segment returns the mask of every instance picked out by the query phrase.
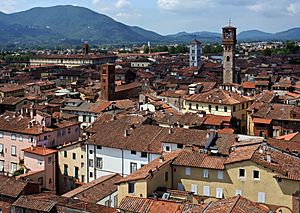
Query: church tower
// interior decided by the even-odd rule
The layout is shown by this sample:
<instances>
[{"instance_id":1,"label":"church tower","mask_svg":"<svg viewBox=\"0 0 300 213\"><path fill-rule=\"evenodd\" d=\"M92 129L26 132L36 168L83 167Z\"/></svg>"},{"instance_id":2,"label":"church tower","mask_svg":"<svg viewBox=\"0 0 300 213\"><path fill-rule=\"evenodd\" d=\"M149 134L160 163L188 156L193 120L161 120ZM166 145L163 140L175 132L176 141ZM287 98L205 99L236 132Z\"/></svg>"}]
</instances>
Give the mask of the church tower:
<instances>
[{"instance_id":1,"label":"church tower","mask_svg":"<svg viewBox=\"0 0 300 213\"><path fill-rule=\"evenodd\" d=\"M89 53L89 45L86 43L84 43L82 47L82 52L84 56L87 56Z\"/></svg>"},{"instance_id":2,"label":"church tower","mask_svg":"<svg viewBox=\"0 0 300 213\"><path fill-rule=\"evenodd\" d=\"M191 43L189 47L190 47L189 61L189 66L192 67L201 67L201 54L202 50L201 46L201 42L195 39L191 42Z\"/></svg>"},{"instance_id":3,"label":"church tower","mask_svg":"<svg viewBox=\"0 0 300 213\"><path fill-rule=\"evenodd\" d=\"M113 101L115 98L115 64L102 64L100 68L101 82L101 99L109 101Z\"/></svg>"},{"instance_id":4,"label":"church tower","mask_svg":"<svg viewBox=\"0 0 300 213\"><path fill-rule=\"evenodd\" d=\"M236 42L237 44L236 35L236 28L232 26L231 27L231 23L229 23L229 26L225 27L222 28L222 36L223 56L223 83L236 83L238 82L238 78L237 73L235 67L235 62Z\"/></svg>"}]
</instances>

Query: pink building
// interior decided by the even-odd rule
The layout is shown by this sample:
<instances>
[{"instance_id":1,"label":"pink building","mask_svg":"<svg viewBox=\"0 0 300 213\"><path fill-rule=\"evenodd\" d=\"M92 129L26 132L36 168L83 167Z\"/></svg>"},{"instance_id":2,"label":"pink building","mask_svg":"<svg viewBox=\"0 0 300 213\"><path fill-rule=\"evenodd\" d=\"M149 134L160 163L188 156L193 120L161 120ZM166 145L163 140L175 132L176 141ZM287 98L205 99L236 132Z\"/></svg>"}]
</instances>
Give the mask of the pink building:
<instances>
[{"instance_id":1,"label":"pink building","mask_svg":"<svg viewBox=\"0 0 300 213\"><path fill-rule=\"evenodd\" d=\"M21 150L24 151L24 166L27 170L25 174L18 176L18 178L26 179L26 180L30 179L31 181L38 182L41 184L42 189L44 189L52 191L56 191L56 175L57 155L56 157L57 150L41 147L35 147L31 146L31 147Z\"/></svg>"},{"instance_id":2,"label":"pink building","mask_svg":"<svg viewBox=\"0 0 300 213\"><path fill-rule=\"evenodd\" d=\"M24 154L22 150L32 146L55 147L63 144L69 142L77 141L79 139L80 131L80 122L69 121L56 119L45 113L31 110L29 113L17 114L13 112L6 112L0 115L0 172L7 174L12 174L22 166L24 159Z\"/></svg>"}]
</instances>

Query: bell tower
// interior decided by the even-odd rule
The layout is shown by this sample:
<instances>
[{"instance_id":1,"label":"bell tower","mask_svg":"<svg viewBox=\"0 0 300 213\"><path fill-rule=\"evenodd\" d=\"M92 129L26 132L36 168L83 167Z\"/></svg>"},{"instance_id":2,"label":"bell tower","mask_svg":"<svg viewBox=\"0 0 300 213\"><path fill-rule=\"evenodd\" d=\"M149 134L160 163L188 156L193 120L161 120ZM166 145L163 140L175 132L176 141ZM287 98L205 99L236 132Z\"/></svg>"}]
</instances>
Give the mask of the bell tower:
<instances>
[{"instance_id":1,"label":"bell tower","mask_svg":"<svg viewBox=\"0 0 300 213\"><path fill-rule=\"evenodd\" d=\"M100 67L101 88L101 99L109 101L113 101L115 98L115 64L102 64Z\"/></svg>"},{"instance_id":2,"label":"bell tower","mask_svg":"<svg viewBox=\"0 0 300 213\"><path fill-rule=\"evenodd\" d=\"M237 83L238 79L237 73L235 67L235 62L236 42L237 44L236 35L236 28L232 26L231 25L231 21L229 21L229 26L223 27L222 30L222 36L223 56L223 83Z\"/></svg>"}]
</instances>

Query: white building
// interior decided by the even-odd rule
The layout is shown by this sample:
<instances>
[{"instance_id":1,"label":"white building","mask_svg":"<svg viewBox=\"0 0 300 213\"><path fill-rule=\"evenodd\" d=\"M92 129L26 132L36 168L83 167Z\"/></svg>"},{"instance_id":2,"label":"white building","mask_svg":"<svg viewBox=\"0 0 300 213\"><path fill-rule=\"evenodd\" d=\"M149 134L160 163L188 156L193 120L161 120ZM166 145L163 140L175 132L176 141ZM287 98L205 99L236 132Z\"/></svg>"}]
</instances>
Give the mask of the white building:
<instances>
[{"instance_id":1,"label":"white building","mask_svg":"<svg viewBox=\"0 0 300 213\"><path fill-rule=\"evenodd\" d=\"M201 55L202 53L201 42L195 39L191 42L191 43L189 47L190 47L189 62L190 67L201 67Z\"/></svg>"}]
</instances>

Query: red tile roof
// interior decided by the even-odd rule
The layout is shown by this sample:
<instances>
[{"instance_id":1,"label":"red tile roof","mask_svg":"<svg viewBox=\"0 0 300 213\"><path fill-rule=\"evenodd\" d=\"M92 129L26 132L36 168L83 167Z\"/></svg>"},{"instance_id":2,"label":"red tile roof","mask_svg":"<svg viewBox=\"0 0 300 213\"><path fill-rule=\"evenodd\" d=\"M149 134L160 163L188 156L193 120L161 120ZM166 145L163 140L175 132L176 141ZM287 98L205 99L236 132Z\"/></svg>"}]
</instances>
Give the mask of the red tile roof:
<instances>
[{"instance_id":1,"label":"red tile roof","mask_svg":"<svg viewBox=\"0 0 300 213\"><path fill-rule=\"evenodd\" d=\"M214 89L210 91L204 93L191 95L191 96L185 99L188 101L194 102L209 103L216 103L226 105L233 105L243 103L249 101L250 99L249 97L243 96L237 93L233 92L229 92L225 90L219 89Z\"/></svg>"},{"instance_id":2,"label":"red tile roof","mask_svg":"<svg viewBox=\"0 0 300 213\"><path fill-rule=\"evenodd\" d=\"M58 152L57 150L41 147L30 147L28 148L22 150L22 151L38 155L43 156L45 156L56 153L57 152Z\"/></svg>"},{"instance_id":3,"label":"red tile roof","mask_svg":"<svg viewBox=\"0 0 300 213\"><path fill-rule=\"evenodd\" d=\"M266 124L271 124L272 120L273 119L261 118L253 118L253 123Z\"/></svg>"},{"instance_id":4,"label":"red tile roof","mask_svg":"<svg viewBox=\"0 0 300 213\"><path fill-rule=\"evenodd\" d=\"M75 189L61 196L64 196L62 197L74 198L87 202L96 203L106 197L117 191L117 186L113 184L118 181L122 178L119 174L110 174L112 175L107 175L99 178L93 181Z\"/></svg>"}]
</instances>

